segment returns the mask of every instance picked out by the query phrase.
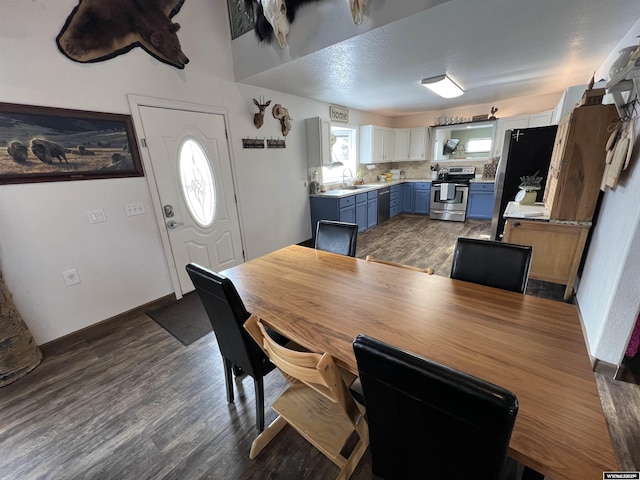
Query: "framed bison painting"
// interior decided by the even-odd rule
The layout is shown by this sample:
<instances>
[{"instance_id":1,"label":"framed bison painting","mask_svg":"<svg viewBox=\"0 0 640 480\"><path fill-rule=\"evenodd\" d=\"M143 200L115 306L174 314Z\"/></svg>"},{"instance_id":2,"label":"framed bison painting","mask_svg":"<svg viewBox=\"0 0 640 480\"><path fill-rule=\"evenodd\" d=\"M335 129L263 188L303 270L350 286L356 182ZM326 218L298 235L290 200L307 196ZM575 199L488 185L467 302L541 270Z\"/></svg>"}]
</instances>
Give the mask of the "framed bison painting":
<instances>
[{"instance_id":1,"label":"framed bison painting","mask_svg":"<svg viewBox=\"0 0 640 480\"><path fill-rule=\"evenodd\" d=\"M144 176L130 115L126 115L0 103L0 184L111 178L120 177Z\"/></svg>"}]
</instances>

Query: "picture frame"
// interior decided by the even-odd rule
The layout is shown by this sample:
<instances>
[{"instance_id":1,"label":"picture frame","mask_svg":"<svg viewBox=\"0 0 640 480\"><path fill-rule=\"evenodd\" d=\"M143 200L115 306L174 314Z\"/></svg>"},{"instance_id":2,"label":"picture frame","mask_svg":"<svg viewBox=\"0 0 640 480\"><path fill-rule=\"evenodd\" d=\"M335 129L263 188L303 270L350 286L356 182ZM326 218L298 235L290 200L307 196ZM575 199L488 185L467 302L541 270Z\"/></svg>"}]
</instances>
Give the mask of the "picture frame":
<instances>
[{"instance_id":1,"label":"picture frame","mask_svg":"<svg viewBox=\"0 0 640 480\"><path fill-rule=\"evenodd\" d=\"M132 121L129 115L5 103L0 103L0 184L8 184L133 177L144 175Z\"/></svg>"}]
</instances>

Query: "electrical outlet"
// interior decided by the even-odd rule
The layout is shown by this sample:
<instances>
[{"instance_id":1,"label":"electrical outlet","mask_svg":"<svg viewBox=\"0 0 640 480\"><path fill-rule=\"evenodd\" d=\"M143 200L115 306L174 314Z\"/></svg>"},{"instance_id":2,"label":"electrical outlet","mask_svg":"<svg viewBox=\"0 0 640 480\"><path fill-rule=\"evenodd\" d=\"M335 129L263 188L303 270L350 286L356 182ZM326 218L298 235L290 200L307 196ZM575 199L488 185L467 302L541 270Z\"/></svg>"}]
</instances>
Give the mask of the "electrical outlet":
<instances>
[{"instance_id":1,"label":"electrical outlet","mask_svg":"<svg viewBox=\"0 0 640 480\"><path fill-rule=\"evenodd\" d=\"M144 214L145 212L144 204L141 202L135 202L137 203L126 204L124 205L125 211L127 216L131 216Z\"/></svg>"},{"instance_id":2,"label":"electrical outlet","mask_svg":"<svg viewBox=\"0 0 640 480\"><path fill-rule=\"evenodd\" d=\"M77 270L75 268L62 272L63 277L66 285L69 286L75 285L81 283Z\"/></svg>"}]
</instances>

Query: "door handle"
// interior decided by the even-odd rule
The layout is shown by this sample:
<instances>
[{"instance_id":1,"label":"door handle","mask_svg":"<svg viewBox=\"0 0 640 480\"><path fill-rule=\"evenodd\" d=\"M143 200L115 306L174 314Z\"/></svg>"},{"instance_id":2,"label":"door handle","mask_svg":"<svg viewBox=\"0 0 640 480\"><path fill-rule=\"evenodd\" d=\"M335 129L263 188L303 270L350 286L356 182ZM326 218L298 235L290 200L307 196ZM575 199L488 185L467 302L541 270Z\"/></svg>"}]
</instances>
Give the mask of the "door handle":
<instances>
[{"instance_id":1,"label":"door handle","mask_svg":"<svg viewBox=\"0 0 640 480\"><path fill-rule=\"evenodd\" d=\"M167 218L170 218L174 216L174 213L173 206L169 204L163 206L164 213Z\"/></svg>"},{"instance_id":2,"label":"door handle","mask_svg":"<svg viewBox=\"0 0 640 480\"><path fill-rule=\"evenodd\" d=\"M177 222L174 220L169 220L166 225L170 229L174 229L183 224L181 222Z\"/></svg>"}]
</instances>

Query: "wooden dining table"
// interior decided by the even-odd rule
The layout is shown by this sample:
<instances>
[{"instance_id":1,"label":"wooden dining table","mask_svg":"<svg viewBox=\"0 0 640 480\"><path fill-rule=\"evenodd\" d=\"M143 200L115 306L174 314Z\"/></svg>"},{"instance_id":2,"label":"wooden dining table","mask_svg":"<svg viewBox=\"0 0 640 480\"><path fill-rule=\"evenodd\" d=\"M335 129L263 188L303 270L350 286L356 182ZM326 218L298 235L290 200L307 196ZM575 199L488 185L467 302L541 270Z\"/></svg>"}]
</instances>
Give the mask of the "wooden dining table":
<instances>
[{"instance_id":1,"label":"wooden dining table","mask_svg":"<svg viewBox=\"0 0 640 480\"><path fill-rule=\"evenodd\" d=\"M509 456L552 479L601 479L604 471L617 470L617 463L588 355L577 308L573 305L396 267L292 245L222 272L233 281L248 310L262 318L265 323L311 351L328 352L340 366L358 374L352 343L358 334L364 334L496 384L513 392L518 397L519 409L510 444Z\"/></svg>"}]
</instances>

